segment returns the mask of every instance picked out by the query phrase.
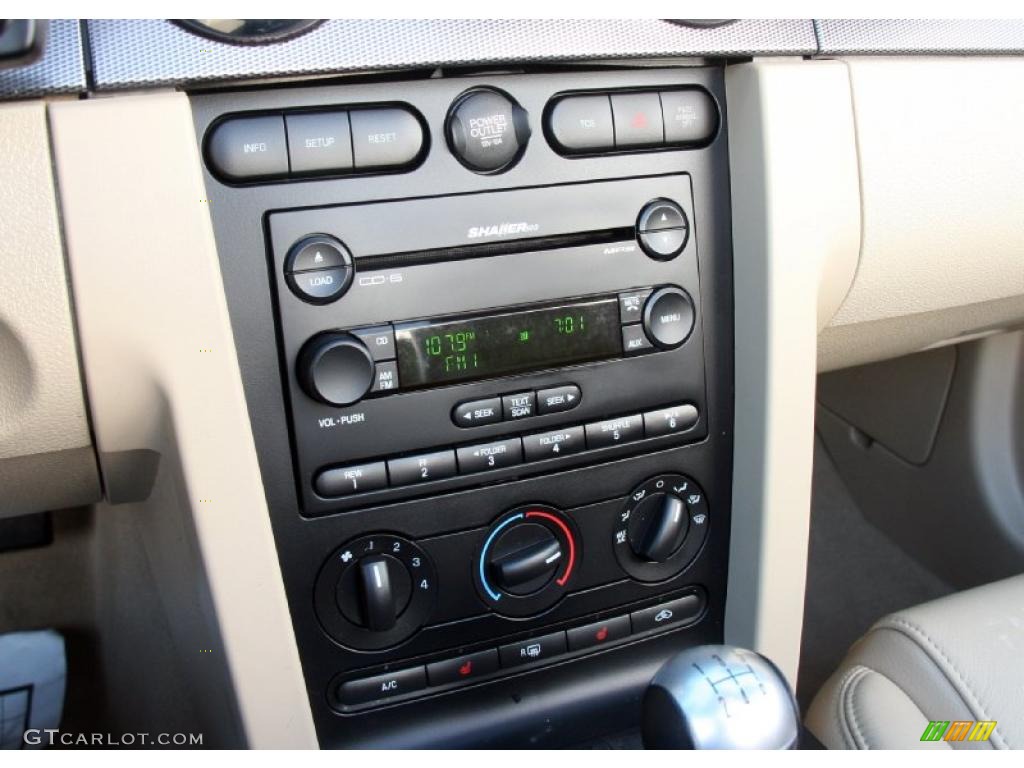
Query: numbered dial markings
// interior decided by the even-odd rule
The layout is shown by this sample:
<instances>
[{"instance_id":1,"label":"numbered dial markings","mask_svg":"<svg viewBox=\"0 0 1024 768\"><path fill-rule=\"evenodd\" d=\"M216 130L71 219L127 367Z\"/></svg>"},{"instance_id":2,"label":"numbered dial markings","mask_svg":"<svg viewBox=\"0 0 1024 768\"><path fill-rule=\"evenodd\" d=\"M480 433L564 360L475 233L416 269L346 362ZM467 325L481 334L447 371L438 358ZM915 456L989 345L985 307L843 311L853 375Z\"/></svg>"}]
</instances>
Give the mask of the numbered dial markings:
<instances>
[{"instance_id":1,"label":"numbered dial markings","mask_svg":"<svg viewBox=\"0 0 1024 768\"><path fill-rule=\"evenodd\" d=\"M679 474L665 474L650 479L633 490L616 520L612 533L614 550L619 564L630 577L642 582L657 582L666 580L680 574L696 557L705 542L710 525L709 508L703 491L694 480ZM688 519L682 542L666 544L658 541L651 529L650 521L639 519L663 508L663 503L673 497L677 498L685 508ZM651 552L661 549L665 558L655 562L637 552Z\"/></svg>"},{"instance_id":2,"label":"numbered dial markings","mask_svg":"<svg viewBox=\"0 0 1024 768\"><path fill-rule=\"evenodd\" d=\"M341 645L358 650L371 651L381 650L395 646L412 636L427 620L434 607L437 592L435 568L426 553L415 543L392 534L374 534L350 541L335 551L323 566L317 580L314 595L316 611L324 630ZM366 598L355 593L360 564L379 562L390 563L389 576L395 590L395 617L392 625L384 631L371 629L364 620L367 608Z\"/></svg>"}]
</instances>

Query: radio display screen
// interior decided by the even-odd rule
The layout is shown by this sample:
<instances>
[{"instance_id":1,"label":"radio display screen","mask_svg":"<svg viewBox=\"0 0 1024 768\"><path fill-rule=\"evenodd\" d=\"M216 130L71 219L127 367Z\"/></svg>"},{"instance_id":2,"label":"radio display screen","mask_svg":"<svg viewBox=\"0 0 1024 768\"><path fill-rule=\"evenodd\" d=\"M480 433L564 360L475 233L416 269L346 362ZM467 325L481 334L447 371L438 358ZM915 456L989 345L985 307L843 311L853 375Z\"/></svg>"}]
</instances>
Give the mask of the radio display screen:
<instances>
[{"instance_id":1,"label":"radio display screen","mask_svg":"<svg viewBox=\"0 0 1024 768\"><path fill-rule=\"evenodd\" d=\"M402 389L427 386L534 370L617 356L623 352L618 298L609 297L551 306L453 319L416 321L395 324L395 337L400 381Z\"/></svg>"}]
</instances>

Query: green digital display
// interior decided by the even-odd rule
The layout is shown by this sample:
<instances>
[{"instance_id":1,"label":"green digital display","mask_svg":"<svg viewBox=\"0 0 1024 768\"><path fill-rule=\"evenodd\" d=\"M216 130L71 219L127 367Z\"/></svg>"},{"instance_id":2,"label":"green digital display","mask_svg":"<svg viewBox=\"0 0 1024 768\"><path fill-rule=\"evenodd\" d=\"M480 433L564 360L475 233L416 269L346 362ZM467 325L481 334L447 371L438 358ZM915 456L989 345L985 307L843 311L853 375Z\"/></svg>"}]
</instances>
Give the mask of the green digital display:
<instances>
[{"instance_id":1,"label":"green digital display","mask_svg":"<svg viewBox=\"0 0 1024 768\"><path fill-rule=\"evenodd\" d=\"M610 297L554 306L456 319L419 321L395 324L395 335L400 382L404 389L541 369L615 356L622 353L622 340L617 297Z\"/></svg>"}]
</instances>

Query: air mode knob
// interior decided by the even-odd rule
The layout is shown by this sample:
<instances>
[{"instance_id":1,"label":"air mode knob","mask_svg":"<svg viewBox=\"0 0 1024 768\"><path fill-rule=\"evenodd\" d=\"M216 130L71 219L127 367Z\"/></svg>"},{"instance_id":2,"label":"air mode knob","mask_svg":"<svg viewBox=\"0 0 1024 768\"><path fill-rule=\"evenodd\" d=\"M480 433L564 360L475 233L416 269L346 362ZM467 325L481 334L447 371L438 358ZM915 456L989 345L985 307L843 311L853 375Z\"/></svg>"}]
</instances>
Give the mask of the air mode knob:
<instances>
[{"instance_id":1,"label":"air mode knob","mask_svg":"<svg viewBox=\"0 0 1024 768\"><path fill-rule=\"evenodd\" d=\"M626 499L625 506L616 518L612 534L614 551L619 564L630 577L643 582L655 582L664 581L681 573L693 562L705 543L710 525L709 507L703 491L693 479L673 473L653 477L635 488Z\"/></svg>"},{"instance_id":2,"label":"air mode knob","mask_svg":"<svg viewBox=\"0 0 1024 768\"><path fill-rule=\"evenodd\" d=\"M331 332L317 335L304 346L298 358L296 374L303 388L312 398L331 405L343 406L358 402L371 388L375 373L374 362L371 354L362 341L347 333Z\"/></svg>"},{"instance_id":3,"label":"air mode knob","mask_svg":"<svg viewBox=\"0 0 1024 768\"><path fill-rule=\"evenodd\" d=\"M628 535L630 546L635 554L649 562L664 562L683 544L689 525L689 518L685 503L680 497L672 493L656 493L648 496L633 509L629 522Z\"/></svg>"}]
</instances>

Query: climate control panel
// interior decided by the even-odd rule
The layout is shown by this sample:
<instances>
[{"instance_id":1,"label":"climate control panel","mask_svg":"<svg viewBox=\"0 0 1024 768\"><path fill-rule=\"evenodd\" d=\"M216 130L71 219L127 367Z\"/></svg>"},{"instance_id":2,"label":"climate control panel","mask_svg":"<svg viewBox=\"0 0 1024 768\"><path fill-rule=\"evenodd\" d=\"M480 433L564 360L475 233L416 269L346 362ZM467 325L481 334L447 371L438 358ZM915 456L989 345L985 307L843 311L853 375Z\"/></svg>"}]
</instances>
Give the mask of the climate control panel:
<instances>
[{"instance_id":1,"label":"climate control panel","mask_svg":"<svg viewBox=\"0 0 1024 768\"><path fill-rule=\"evenodd\" d=\"M335 550L317 577L316 606L323 627L341 645L364 652L394 648L402 659L402 645L421 629L490 617L518 621L542 617L575 594L598 596L627 579L634 583L667 582L682 575L702 549L711 526L708 503L694 479L671 472L647 479L627 496L599 505L567 510L540 503L520 505L499 515L486 527L457 535L413 541L386 533L365 535ZM543 623L525 639L500 645L493 670L507 669L650 630L663 629L696 617L704 605L702 596L699 605L662 605L657 612L639 611L628 617L553 633ZM388 699L409 687L413 673L402 672L374 698L365 677L347 675L340 688L331 692L340 703L365 705ZM482 656L470 655L464 659L480 671L490 662ZM601 607L614 608L614 600L598 600ZM585 634L592 629L599 636L590 641ZM461 606L456 615L442 606Z\"/></svg>"}]
</instances>

